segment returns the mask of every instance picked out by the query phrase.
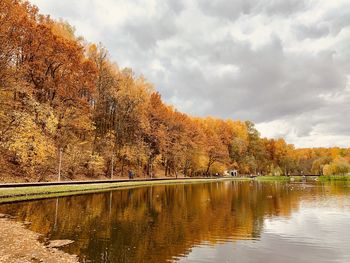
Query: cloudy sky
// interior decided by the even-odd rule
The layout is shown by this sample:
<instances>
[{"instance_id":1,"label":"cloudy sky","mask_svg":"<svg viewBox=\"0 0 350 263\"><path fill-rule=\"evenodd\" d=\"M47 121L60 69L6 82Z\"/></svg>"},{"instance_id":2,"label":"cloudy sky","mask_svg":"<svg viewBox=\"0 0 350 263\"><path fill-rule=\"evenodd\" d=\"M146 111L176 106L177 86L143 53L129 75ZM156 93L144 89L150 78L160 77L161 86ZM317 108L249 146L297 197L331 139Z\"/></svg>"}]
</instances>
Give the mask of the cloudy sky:
<instances>
[{"instance_id":1,"label":"cloudy sky","mask_svg":"<svg viewBox=\"0 0 350 263\"><path fill-rule=\"evenodd\" d=\"M350 148L350 0L344 0L102 0L30 0L44 13L50 14L54 18L63 18L76 27L77 33L92 42L101 42L108 48L113 59L122 67L132 67L137 74L144 74L162 95L165 101L174 105L180 110L196 116L211 116L254 121L263 136L272 137L282 137L299 147L330 146L336 145Z\"/></svg>"}]
</instances>

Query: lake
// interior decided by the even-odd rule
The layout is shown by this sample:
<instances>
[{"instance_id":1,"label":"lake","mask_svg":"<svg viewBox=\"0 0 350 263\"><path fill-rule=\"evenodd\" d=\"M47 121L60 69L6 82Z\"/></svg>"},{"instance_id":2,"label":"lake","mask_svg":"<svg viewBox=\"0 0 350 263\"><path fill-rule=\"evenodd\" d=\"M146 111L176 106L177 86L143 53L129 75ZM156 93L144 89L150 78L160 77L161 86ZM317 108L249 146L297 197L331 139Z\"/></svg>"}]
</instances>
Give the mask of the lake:
<instances>
[{"instance_id":1,"label":"lake","mask_svg":"<svg viewBox=\"0 0 350 263\"><path fill-rule=\"evenodd\" d=\"M29 229L42 234L45 239L71 239L74 243L62 248L66 252L78 255L81 262L270 262L350 262L350 184L340 183L324 183L310 182L298 183L243 181L223 181L223 182L153 186L91 194L0 205L0 212L16 216L17 220L30 222Z\"/></svg>"}]
</instances>

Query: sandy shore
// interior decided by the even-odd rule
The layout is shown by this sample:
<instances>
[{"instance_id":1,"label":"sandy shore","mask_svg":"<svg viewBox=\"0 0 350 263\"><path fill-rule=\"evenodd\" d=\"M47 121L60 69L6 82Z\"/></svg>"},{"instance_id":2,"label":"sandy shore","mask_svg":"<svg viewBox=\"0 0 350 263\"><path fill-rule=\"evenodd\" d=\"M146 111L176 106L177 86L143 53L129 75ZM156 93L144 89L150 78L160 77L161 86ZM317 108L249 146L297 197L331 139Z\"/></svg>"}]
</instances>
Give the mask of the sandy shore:
<instances>
[{"instance_id":1,"label":"sandy shore","mask_svg":"<svg viewBox=\"0 0 350 263\"><path fill-rule=\"evenodd\" d=\"M38 241L40 235L27 229L23 224L12 220L3 215L0 215L0 263L25 263L30 262L65 263L75 263L79 261L76 256L68 254L55 248L49 248Z\"/></svg>"}]
</instances>

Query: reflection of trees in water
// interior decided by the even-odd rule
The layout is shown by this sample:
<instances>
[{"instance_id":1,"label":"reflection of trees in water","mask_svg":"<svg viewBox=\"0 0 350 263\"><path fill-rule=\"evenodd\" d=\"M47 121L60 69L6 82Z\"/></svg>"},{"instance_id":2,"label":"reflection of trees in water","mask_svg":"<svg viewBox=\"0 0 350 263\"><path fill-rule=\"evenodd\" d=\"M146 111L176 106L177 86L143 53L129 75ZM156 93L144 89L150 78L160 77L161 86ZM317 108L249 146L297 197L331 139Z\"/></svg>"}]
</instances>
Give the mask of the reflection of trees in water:
<instances>
[{"instance_id":1,"label":"reflection of trees in water","mask_svg":"<svg viewBox=\"0 0 350 263\"><path fill-rule=\"evenodd\" d=\"M262 230L265 217L278 216L289 216L291 212L296 210L301 199L305 200L319 194L343 194L342 188L335 185L326 188L320 187L308 187L304 189L303 185L292 185L277 183L226 182L218 183L191 185L161 186L123 190L98 194L77 196L0 206L0 212L18 215L20 219L32 222L31 229L54 239L72 239L76 242L67 249L68 252L84 255L95 262L162 262L177 256L188 253L190 248L203 242L215 243L226 240L247 239L258 238Z\"/></svg>"}]
</instances>

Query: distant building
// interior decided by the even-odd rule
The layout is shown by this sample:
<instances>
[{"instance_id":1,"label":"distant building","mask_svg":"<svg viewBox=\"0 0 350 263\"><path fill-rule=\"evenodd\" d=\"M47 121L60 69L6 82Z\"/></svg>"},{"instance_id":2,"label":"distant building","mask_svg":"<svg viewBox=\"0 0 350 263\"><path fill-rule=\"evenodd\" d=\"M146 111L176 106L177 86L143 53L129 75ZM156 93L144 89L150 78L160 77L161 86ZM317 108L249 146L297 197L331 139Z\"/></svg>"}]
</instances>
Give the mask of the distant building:
<instances>
[{"instance_id":1,"label":"distant building","mask_svg":"<svg viewBox=\"0 0 350 263\"><path fill-rule=\"evenodd\" d=\"M228 173L229 175L234 177L238 176L238 171L234 169L233 170L229 170Z\"/></svg>"}]
</instances>

